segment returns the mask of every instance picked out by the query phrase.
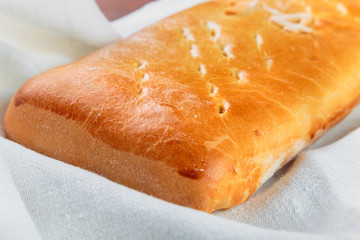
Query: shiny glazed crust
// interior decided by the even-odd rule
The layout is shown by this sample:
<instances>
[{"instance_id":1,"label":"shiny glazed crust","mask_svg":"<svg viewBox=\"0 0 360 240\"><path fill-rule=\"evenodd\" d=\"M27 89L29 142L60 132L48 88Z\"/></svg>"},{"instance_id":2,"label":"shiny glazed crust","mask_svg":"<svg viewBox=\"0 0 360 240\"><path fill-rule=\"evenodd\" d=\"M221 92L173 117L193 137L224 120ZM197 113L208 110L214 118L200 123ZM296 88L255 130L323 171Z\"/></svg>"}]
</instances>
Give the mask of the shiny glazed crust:
<instances>
[{"instance_id":1,"label":"shiny glazed crust","mask_svg":"<svg viewBox=\"0 0 360 240\"><path fill-rule=\"evenodd\" d=\"M121 184L168 201L208 212L237 205L246 200L277 170L334 124L343 118L358 102L360 94L360 5L356 0L340 1L310 0L303 1L275 0L244 1L214 1L205 3L165 19L117 43L95 52L70 64L52 69L31 79L20 88L11 102L5 118L4 126L7 137L29 148L49 156L94 172Z\"/></svg>"}]
</instances>

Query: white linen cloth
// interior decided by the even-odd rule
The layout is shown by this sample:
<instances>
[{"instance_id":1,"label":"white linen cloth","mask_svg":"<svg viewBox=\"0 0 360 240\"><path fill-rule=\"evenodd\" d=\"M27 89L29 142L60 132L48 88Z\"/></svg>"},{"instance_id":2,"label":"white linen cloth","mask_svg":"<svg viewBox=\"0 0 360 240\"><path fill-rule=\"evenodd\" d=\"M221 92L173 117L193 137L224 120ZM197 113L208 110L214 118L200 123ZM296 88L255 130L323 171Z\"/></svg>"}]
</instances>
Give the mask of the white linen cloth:
<instances>
[{"instance_id":1,"label":"white linen cloth","mask_svg":"<svg viewBox=\"0 0 360 240\"><path fill-rule=\"evenodd\" d=\"M360 239L360 128L360 107L356 108L349 117L329 132L309 150L300 155L293 164L289 164L271 179L246 203L228 210L218 211L211 215L165 202L119 185L97 175L36 153L4 138L1 124L8 103L12 95L21 84L30 77L48 68L69 62L96 48L113 41L121 36L125 36L169 14L200 2L189 0L185 1L165 0L152 3L132 14L112 23L107 22L94 1L76 0L0 0L0 181L0 239L178 239Z\"/></svg>"}]
</instances>

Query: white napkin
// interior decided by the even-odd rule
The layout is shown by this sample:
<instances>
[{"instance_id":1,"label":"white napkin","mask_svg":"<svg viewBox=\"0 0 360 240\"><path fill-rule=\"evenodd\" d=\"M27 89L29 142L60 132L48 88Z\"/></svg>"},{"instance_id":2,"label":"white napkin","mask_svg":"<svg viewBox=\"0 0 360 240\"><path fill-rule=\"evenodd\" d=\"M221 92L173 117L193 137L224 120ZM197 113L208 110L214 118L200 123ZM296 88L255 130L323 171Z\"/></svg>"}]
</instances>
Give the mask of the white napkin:
<instances>
[{"instance_id":1,"label":"white napkin","mask_svg":"<svg viewBox=\"0 0 360 240\"><path fill-rule=\"evenodd\" d=\"M360 106L351 115L314 145L311 150L298 157L294 163L288 165L267 182L248 202L228 210L219 211L211 215L165 202L119 185L94 174L36 153L6 139L0 136L0 239L38 239L37 230L43 239L360 239L360 128ZM0 116L1 122L11 95L28 78L48 68L71 61L92 50L121 36L126 36L160 18L201 1L186 0L181 1L169 0L157 1L134 13L110 24L104 18L93 1L81 1L43 0L0 0ZM9 167L17 192L14 187L5 164ZM0 134L3 134L1 125Z\"/></svg>"},{"instance_id":2,"label":"white napkin","mask_svg":"<svg viewBox=\"0 0 360 240\"><path fill-rule=\"evenodd\" d=\"M0 158L0 239L11 239L15 240L30 239L40 239L39 233L37 231L32 220L31 219L19 194L16 189L12 180L8 169L4 161Z\"/></svg>"}]
</instances>

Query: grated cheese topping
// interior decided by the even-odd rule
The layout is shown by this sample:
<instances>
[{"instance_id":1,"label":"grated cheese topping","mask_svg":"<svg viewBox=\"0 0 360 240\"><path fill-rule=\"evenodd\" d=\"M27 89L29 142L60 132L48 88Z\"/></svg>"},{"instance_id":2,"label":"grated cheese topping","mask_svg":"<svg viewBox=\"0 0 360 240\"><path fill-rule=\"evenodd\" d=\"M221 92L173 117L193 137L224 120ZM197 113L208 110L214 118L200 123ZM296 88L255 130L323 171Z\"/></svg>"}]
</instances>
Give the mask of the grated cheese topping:
<instances>
[{"instance_id":1,"label":"grated cheese topping","mask_svg":"<svg viewBox=\"0 0 360 240\"><path fill-rule=\"evenodd\" d=\"M278 25L284 29L285 30L291 32L303 32L308 33L313 32L313 29L307 26L307 25L311 23L313 19L311 7L309 6L306 7L306 12L290 13L283 13L280 11L276 9L270 7L264 3L263 4L263 9L268 12L272 14L270 18L270 21Z\"/></svg>"},{"instance_id":2,"label":"grated cheese topping","mask_svg":"<svg viewBox=\"0 0 360 240\"><path fill-rule=\"evenodd\" d=\"M312 15L309 13L298 12L300 13L291 13L287 14L283 13L275 14L270 17L270 21L280 26L285 30L291 32L303 32L308 33L313 32L313 29L307 26L306 25L310 24L312 20Z\"/></svg>"},{"instance_id":3,"label":"grated cheese topping","mask_svg":"<svg viewBox=\"0 0 360 240\"><path fill-rule=\"evenodd\" d=\"M340 3L339 2L336 6L336 8L341 14L346 15L348 14L348 10L344 4Z\"/></svg>"}]
</instances>

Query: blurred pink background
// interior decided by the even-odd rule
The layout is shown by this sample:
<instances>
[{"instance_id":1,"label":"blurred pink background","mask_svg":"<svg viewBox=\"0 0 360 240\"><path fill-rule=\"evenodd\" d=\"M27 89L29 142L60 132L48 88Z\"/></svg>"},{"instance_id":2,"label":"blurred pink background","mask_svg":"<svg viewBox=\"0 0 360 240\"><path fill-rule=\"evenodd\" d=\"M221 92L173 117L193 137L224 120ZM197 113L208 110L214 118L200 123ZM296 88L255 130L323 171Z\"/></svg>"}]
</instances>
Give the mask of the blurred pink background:
<instances>
[{"instance_id":1,"label":"blurred pink background","mask_svg":"<svg viewBox=\"0 0 360 240\"><path fill-rule=\"evenodd\" d=\"M152 0L96 0L100 8L105 15L109 20L114 20L131 12L139 8Z\"/></svg>"}]
</instances>

